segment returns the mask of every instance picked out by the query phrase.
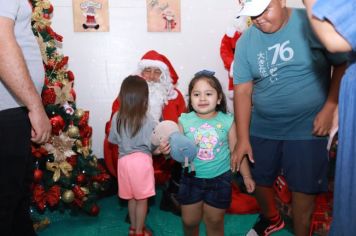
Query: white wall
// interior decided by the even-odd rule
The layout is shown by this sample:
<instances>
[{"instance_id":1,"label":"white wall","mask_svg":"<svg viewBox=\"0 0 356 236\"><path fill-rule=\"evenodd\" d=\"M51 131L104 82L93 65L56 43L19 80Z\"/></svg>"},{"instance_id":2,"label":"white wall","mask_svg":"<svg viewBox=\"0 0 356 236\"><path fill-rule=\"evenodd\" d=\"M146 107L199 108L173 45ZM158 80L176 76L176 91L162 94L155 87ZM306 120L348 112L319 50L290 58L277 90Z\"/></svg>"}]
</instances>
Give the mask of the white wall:
<instances>
[{"instance_id":1,"label":"white wall","mask_svg":"<svg viewBox=\"0 0 356 236\"><path fill-rule=\"evenodd\" d=\"M112 102L118 93L121 82L125 77L136 70L137 62L146 51L153 49L167 56L172 63L180 77L178 87L185 95L190 78L195 72L202 69L208 69L216 71L216 76L223 82L223 86L227 88L227 73L224 68L219 53L220 41L227 27L233 20L237 11L236 0L181 0L181 13L182 25L180 33L147 33L146 16L146 0L109 0L110 32L83 33L73 32L72 0L51 0L54 7L54 15L52 21L52 27L56 32L64 37L63 44L63 54L70 57L69 64L69 69L73 71L76 77L75 82L75 88L77 96L77 107L90 111L90 124L93 128L93 152L99 157L103 157L103 150L102 145L104 137L104 126L110 115ZM286 2L291 6L301 6L301 0L291 0Z\"/></svg>"}]
</instances>

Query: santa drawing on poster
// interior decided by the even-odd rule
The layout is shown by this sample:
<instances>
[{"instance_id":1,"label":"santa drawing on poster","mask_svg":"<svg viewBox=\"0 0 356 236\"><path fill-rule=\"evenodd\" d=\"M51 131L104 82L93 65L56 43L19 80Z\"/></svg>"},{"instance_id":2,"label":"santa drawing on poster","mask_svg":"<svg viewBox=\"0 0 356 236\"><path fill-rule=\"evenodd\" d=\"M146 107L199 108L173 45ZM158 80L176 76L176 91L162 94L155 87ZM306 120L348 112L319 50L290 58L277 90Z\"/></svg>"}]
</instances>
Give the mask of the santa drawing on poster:
<instances>
[{"instance_id":1,"label":"santa drawing on poster","mask_svg":"<svg viewBox=\"0 0 356 236\"><path fill-rule=\"evenodd\" d=\"M165 27L166 31L170 32L171 31L175 28L176 24L177 24L175 20L175 16L174 12L170 9L167 9L163 11L162 16L165 21Z\"/></svg>"},{"instance_id":2,"label":"santa drawing on poster","mask_svg":"<svg viewBox=\"0 0 356 236\"><path fill-rule=\"evenodd\" d=\"M102 4L95 2L91 1L87 1L80 4L80 7L83 12L83 14L86 18L86 22L82 24L83 28L85 29L92 28L97 30L100 26L96 21L96 10L102 8Z\"/></svg>"},{"instance_id":3,"label":"santa drawing on poster","mask_svg":"<svg viewBox=\"0 0 356 236\"><path fill-rule=\"evenodd\" d=\"M148 32L180 32L180 0L146 0L147 6L147 26Z\"/></svg>"}]
</instances>

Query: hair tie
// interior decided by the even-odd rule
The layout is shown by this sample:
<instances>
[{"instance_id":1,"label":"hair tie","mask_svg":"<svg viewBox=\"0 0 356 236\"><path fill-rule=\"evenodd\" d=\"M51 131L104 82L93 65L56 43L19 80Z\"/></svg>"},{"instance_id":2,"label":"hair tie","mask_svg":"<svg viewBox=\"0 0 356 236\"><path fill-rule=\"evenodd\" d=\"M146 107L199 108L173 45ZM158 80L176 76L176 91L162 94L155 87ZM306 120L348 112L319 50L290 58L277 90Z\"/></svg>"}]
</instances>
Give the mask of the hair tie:
<instances>
[{"instance_id":1,"label":"hair tie","mask_svg":"<svg viewBox=\"0 0 356 236\"><path fill-rule=\"evenodd\" d=\"M195 72L195 77L198 76L207 76L211 77L215 75L215 72L214 71L206 70L205 69L200 71L196 73Z\"/></svg>"}]
</instances>

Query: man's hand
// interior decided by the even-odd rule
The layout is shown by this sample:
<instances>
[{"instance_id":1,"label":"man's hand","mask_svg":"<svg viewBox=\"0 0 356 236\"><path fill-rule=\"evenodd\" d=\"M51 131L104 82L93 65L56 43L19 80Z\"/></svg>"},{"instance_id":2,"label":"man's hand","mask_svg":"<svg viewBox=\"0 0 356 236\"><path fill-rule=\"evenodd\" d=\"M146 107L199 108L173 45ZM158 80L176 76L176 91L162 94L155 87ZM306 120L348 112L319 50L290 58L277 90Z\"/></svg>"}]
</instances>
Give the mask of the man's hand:
<instances>
[{"instance_id":1,"label":"man's hand","mask_svg":"<svg viewBox=\"0 0 356 236\"><path fill-rule=\"evenodd\" d=\"M313 135L318 136L327 136L330 132L331 129L333 125L334 116L336 111L337 111L337 105L333 106L329 105L331 106L324 106L321 111L317 114L313 123Z\"/></svg>"},{"instance_id":2,"label":"man's hand","mask_svg":"<svg viewBox=\"0 0 356 236\"><path fill-rule=\"evenodd\" d=\"M39 107L39 108L33 110L29 110L29 117L31 124L32 128L31 133L31 141L32 141L39 144L47 142L51 135L51 128L52 128L49 120L45 112L43 107Z\"/></svg>"},{"instance_id":3,"label":"man's hand","mask_svg":"<svg viewBox=\"0 0 356 236\"><path fill-rule=\"evenodd\" d=\"M245 143L240 143L240 145L236 144L234 149L231 155L231 168L232 172L237 172L240 170L240 166L243 159L243 158L247 157L248 158L250 162L254 163L253 155L251 146L249 142Z\"/></svg>"}]
</instances>

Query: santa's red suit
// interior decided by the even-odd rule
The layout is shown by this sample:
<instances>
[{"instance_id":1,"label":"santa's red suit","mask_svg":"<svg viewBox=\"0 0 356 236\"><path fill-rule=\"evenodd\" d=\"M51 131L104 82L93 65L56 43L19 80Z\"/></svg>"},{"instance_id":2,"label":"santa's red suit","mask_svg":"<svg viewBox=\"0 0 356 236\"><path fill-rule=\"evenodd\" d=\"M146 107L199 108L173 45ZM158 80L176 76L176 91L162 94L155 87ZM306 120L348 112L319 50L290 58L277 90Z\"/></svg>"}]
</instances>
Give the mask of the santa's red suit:
<instances>
[{"instance_id":1,"label":"santa's red suit","mask_svg":"<svg viewBox=\"0 0 356 236\"><path fill-rule=\"evenodd\" d=\"M223 37L221 41L220 52L221 57L223 61L225 69L229 72L229 77L228 75L229 80L228 89L229 91L233 90L233 80L232 76L230 72L232 64L234 60L234 55L236 43L240 36L241 36L241 32L236 31L232 34L230 34L226 33Z\"/></svg>"},{"instance_id":2,"label":"santa's red suit","mask_svg":"<svg viewBox=\"0 0 356 236\"><path fill-rule=\"evenodd\" d=\"M245 17L238 17L240 18L236 18L231 26L227 28L226 32L223 37L221 41L220 50L220 54L221 58L223 61L225 69L227 70L229 75L228 76L229 82L228 87L229 93L232 92L233 90L233 76L232 78L234 55L236 44L241 35L244 30L248 28L249 22L248 24L249 20ZM230 94L229 95L231 98Z\"/></svg>"},{"instance_id":3,"label":"santa's red suit","mask_svg":"<svg viewBox=\"0 0 356 236\"><path fill-rule=\"evenodd\" d=\"M163 100L161 105L157 103L157 106L162 106L160 114L158 114L159 120L171 120L177 122L180 114L186 111L186 107L184 99L180 91L173 87L178 81L178 76L168 59L164 55L152 50L143 55L138 65L138 74L141 74L143 70L148 67L155 67L160 69L162 73L160 79L160 83L164 84L164 88L167 90L167 94L161 94L157 96L161 96ZM120 103L117 99L115 99L112 106L112 112L109 120L106 124L105 130L104 151L104 160L109 171L113 176L117 176L118 146L113 144L109 143L107 138L110 131L111 121L113 114L119 109ZM161 184L169 180L172 161L170 158L166 161L163 156L153 157L155 172L155 179L156 183ZM150 112L154 111L153 105L150 101ZM150 92L150 95L156 96L156 92ZM157 117L157 114L151 114L153 117Z\"/></svg>"}]
</instances>

